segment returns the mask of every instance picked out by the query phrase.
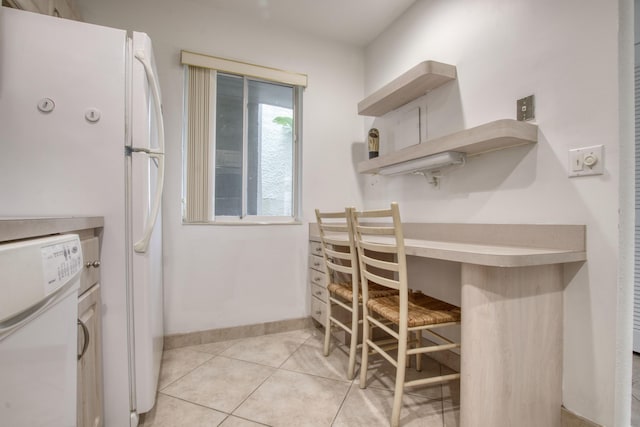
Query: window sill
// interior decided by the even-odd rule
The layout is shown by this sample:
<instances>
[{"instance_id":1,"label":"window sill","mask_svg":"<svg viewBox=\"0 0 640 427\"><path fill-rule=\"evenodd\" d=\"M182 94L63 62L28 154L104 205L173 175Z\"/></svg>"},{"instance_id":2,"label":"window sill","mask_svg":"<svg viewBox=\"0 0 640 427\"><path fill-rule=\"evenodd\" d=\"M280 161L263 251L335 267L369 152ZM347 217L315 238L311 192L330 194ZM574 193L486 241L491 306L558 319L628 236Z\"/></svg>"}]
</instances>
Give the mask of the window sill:
<instances>
[{"instance_id":1,"label":"window sill","mask_svg":"<svg viewBox=\"0 0 640 427\"><path fill-rule=\"evenodd\" d=\"M221 221L195 222L182 222L182 225L188 226L193 225L198 225L227 226L271 226L294 225L301 225L304 223L302 221L298 220L276 222L262 221L227 221L223 220Z\"/></svg>"}]
</instances>

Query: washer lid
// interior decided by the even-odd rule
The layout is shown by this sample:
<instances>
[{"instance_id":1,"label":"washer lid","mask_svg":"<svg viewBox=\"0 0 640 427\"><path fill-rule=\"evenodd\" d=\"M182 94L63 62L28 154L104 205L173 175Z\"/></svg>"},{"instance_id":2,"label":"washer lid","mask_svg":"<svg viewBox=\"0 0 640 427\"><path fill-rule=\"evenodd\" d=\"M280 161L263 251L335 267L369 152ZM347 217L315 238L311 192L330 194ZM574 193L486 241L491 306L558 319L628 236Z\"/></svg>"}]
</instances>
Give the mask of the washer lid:
<instances>
[{"instance_id":1,"label":"washer lid","mask_svg":"<svg viewBox=\"0 0 640 427\"><path fill-rule=\"evenodd\" d=\"M83 260L79 237L74 234L68 234L3 244L0 245L0 324L12 317L37 304L71 281L78 279L83 267Z\"/></svg>"}]
</instances>

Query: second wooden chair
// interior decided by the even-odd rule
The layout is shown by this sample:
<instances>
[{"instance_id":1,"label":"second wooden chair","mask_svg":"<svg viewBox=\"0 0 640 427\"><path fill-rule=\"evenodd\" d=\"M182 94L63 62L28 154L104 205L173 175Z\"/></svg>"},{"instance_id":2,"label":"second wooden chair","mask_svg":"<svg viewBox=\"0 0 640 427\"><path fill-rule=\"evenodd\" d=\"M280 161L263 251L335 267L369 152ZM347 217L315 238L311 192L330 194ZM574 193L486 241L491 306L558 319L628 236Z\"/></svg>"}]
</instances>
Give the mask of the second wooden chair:
<instances>
[{"instance_id":1,"label":"second wooden chair","mask_svg":"<svg viewBox=\"0 0 640 427\"><path fill-rule=\"evenodd\" d=\"M369 352L378 353L396 367L396 375L394 397L391 419L391 427L399 426L404 387L434 384L459 379L461 374L442 375L405 382L405 372L408 356L416 355L419 361L422 354L454 349L461 346L438 333L432 329L460 324L461 315L460 308L418 292L412 292L408 287L407 266L403 235L398 205L392 202L391 209L360 212L353 212L353 224L359 257L363 298L363 337L360 388L366 388L366 382ZM369 331L371 326L378 327L394 339L398 349L396 357L384 346L378 344L371 339ZM400 294L379 298L371 298L371 282L385 287L389 290L397 290ZM430 332L436 342L446 343L422 347L422 332ZM410 334L416 334L417 339L411 340Z\"/></svg>"}]
</instances>

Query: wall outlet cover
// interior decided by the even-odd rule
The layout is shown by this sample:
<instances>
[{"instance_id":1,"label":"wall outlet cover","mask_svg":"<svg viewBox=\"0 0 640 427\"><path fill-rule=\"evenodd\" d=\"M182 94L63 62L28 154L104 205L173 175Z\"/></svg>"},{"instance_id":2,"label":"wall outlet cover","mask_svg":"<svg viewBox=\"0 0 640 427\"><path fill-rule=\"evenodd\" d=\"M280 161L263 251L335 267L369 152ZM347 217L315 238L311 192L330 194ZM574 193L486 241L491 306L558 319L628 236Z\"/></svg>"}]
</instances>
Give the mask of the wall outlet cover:
<instances>
[{"instance_id":1,"label":"wall outlet cover","mask_svg":"<svg viewBox=\"0 0 640 427\"><path fill-rule=\"evenodd\" d=\"M522 121L527 121L535 119L535 112L534 95L531 95L517 100L517 110L516 114L517 120Z\"/></svg>"}]
</instances>

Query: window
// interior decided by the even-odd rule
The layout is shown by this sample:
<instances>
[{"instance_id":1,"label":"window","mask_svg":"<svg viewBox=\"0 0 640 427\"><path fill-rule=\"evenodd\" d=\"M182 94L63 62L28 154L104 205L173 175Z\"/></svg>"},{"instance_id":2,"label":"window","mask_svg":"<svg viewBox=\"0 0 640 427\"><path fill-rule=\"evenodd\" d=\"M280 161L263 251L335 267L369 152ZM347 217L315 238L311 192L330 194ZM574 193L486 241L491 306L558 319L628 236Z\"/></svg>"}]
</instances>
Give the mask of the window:
<instances>
[{"instance_id":1,"label":"window","mask_svg":"<svg viewBox=\"0 0 640 427\"><path fill-rule=\"evenodd\" d=\"M273 77L269 72L285 72L216 58L216 67L188 65L185 110L185 152L183 202L183 220L188 223L217 222L253 223L258 222L292 222L297 218L299 202L301 96L303 85ZM268 72L245 74L247 66ZM208 60L213 58L192 54Z\"/></svg>"}]
</instances>

